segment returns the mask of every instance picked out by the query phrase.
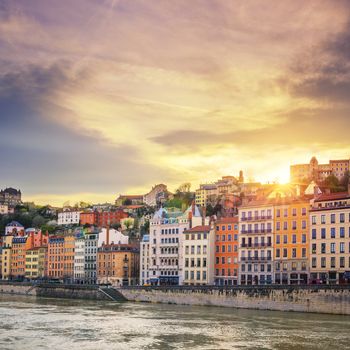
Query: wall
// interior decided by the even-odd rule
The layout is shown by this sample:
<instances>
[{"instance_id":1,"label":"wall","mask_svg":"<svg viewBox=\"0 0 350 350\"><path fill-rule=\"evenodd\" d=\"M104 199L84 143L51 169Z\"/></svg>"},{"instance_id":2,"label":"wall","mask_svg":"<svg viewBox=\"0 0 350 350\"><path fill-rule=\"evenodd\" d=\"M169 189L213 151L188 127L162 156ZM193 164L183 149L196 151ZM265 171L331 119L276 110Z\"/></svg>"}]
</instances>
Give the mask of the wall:
<instances>
[{"instance_id":1,"label":"wall","mask_svg":"<svg viewBox=\"0 0 350 350\"><path fill-rule=\"evenodd\" d=\"M190 305L208 305L228 307L269 310L290 311L324 313L350 315L350 287L335 286L331 286L283 287L277 287L241 288L225 288L211 287L207 288L199 287L179 287L175 288L155 287L138 287L134 288L130 287L118 289L128 301L136 301Z\"/></svg>"},{"instance_id":2,"label":"wall","mask_svg":"<svg viewBox=\"0 0 350 350\"><path fill-rule=\"evenodd\" d=\"M29 295L43 297L63 298L74 299L102 300L111 300L105 294L100 292L97 287L93 286L74 285L46 284L41 284L35 285L28 283L19 283L13 282L5 283L1 282L0 285L0 293L9 294Z\"/></svg>"}]
</instances>

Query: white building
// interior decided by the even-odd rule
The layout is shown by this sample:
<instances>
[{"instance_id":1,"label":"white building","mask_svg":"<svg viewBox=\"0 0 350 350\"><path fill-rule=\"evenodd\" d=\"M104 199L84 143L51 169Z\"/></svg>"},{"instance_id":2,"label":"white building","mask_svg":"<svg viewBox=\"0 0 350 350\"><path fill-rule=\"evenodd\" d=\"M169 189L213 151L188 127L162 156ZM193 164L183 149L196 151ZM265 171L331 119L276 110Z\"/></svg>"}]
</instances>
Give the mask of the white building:
<instances>
[{"instance_id":1,"label":"white building","mask_svg":"<svg viewBox=\"0 0 350 350\"><path fill-rule=\"evenodd\" d=\"M95 284L97 281L96 263L97 257L98 235L97 233L90 233L85 235L85 283L90 284Z\"/></svg>"},{"instance_id":2,"label":"white building","mask_svg":"<svg viewBox=\"0 0 350 350\"><path fill-rule=\"evenodd\" d=\"M128 244L129 242L129 238L127 235L123 235L122 232L117 230L113 229L102 228L98 236L98 247L100 247L104 244Z\"/></svg>"},{"instance_id":3,"label":"white building","mask_svg":"<svg viewBox=\"0 0 350 350\"><path fill-rule=\"evenodd\" d=\"M5 235L13 234L15 235L22 231L24 231L24 227L19 223L17 221L13 221L6 225L5 231Z\"/></svg>"},{"instance_id":4,"label":"white building","mask_svg":"<svg viewBox=\"0 0 350 350\"><path fill-rule=\"evenodd\" d=\"M148 234L143 236L142 240L140 243L140 284L142 285L146 285L150 284L149 273L150 262L150 258L149 241L150 237Z\"/></svg>"},{"instance_id":5,"label":"white building","mask_svg":"<svg viewBox=\"0 0 350 350\"><path fill-rule=\"evenodd\" d=\"M209 225L200 225L184 231L183 234L183 270L184 272L183 285L214 285L214 270L215 248L215 232L213 227Z\"/></svg>"},{"instance_id":6,"label":"white building","mask_svg":"<svg viewBox=\"0 0 350 350\"><path fill-rule=\"evenodd\" d=\"M63 210L58 213L58 219L57 221L58 225L78 225L80 221L80 215L81 211L77 209L71 208L63 208Z\"/></svg>"},{"instance_id":7,"label":"white building","mask_svg":"<svg viewBox=\"0 0 350 350\"><path fill-rule=\"evenodd\" d=\"M84 271L85 265L85 238L82 234L82 236L76 237L75 243L74 254L74 282L79 284L81 283L85 283L85 269Z\"/></svg>"},{"instance_id":8,"label":"white building","mask_svg":"<svg viewBox=\"0 0 350 350\"><path fill-rule=\"evenodd\" d=\"M239 282L241 285L252 284L268 284L273 283L273 238L274 208L273 204L266 201L257 201L249 203L249 205L240 207L239 212Z\"/></svg>"},{"instance_id":9,"label":"white building","mask_svg":"<svg viewBox=\"0 0 350 350\"><path fill-rule=\"evenodd\" d=\"M149 283L155 285L181 285L183 280L182 261L182 247L183 231L202 221L201 215L199 209L194 204L184 212L168 212L162 208L157 211L150 223L150 231L148 247L150 260L148 269L146 264L141 264L140 269L141 276L149 276Z\"/></svg>"}]
</instances>

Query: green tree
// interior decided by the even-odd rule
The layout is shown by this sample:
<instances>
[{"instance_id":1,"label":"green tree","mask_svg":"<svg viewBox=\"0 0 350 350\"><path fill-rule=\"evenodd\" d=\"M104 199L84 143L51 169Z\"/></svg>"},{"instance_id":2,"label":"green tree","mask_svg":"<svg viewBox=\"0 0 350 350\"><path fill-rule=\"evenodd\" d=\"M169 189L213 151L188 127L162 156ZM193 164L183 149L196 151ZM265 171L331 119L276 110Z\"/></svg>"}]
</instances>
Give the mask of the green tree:
<instances>
[{"instance_id":1,"label":"green tree","mask_svg":"<svg viewBox=\"0 0 350 350\"><path fill-rule=\"evenodd\" d=\"M45 218L44 217L40 215L36 215L33 219L32 222L32 226L36 228L39 228L43 226L46 222Z\"/></svg>"}]
</instances>

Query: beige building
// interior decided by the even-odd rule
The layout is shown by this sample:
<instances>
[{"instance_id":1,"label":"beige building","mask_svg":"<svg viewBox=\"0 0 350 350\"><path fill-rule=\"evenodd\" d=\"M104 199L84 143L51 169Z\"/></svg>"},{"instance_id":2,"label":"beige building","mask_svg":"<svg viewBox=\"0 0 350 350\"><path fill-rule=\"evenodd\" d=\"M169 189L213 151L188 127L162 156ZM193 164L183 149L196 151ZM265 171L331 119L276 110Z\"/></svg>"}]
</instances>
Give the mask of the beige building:
<instances>
[{"instance_id":1,"label":"beige building","mask_svg":"<svg viewBox=\"0 0 350 350\"><path fill-rule=\"evenodd\" d=\"M310 213L310 238L310 283L328 283L341 284L350 282L350 192L341 192L343 193L326 194L320 195L313 201Z\"/></svg>"},{"instance_id":2,"label":"beige building","mask_svg":"<svg viewBox=\"0 0 350 350\"><path fill-rule=\"evenodd\" d=\"M11 235L7 235L3 237L2 258L2 272L1 270L2 279L6 280L10 278L11 274L11 268L12 248L12 244L13 236Z\"/></svg>"},{"instance_id":3,"label":"beige building","mask_svg":"<svg viewBox=\"0 0 350 350\"><path fill-rule=\"evenodd\" d=\"M144 203L150 206L155 206L160 203L167 199L168 193L167 186L164 184L158 184L154 186L153 186L150 192L144 195L143 200Z\"/></svg>"},{"instance_id":4,"label":"beige building","mask_svg":"<svg viewBox=\"0 0 350 350\"><path fill-rule=\"evenodd\" d=\"M47 259L47 247L35 247L37 248L30 249L26 251L25 275L26 278L31 279L43 278L46 274L46 266L45 266Z\"/></svg>"},{"instance_id":5,"label":"beige building","mask_svg":"<svg viewBox=\"0 0 350 350\"><path fill-rule=\"evenodd\" d=\"M215 232L213 227L209 225L202 226L196 226L183 232L183 274L183 285L212 285L214 282L215 236Z\"/></svg>"},{"instance_id":6,"label":"beige building","mask_svg":"<svg viewBox=\"0 0 350 350\"><path fill-rule=\"evenodd\" d=\"M299 183L305 181L310 181L312 180L317 181L321 181L330 175L335 175L340 181L350 169L350 159L342 160L330 160L328 164L319 164L317 158L313 156L308 164L303 164L291 165L290 170L290 179L292 183Z\"/></svg>"}]
</instances>

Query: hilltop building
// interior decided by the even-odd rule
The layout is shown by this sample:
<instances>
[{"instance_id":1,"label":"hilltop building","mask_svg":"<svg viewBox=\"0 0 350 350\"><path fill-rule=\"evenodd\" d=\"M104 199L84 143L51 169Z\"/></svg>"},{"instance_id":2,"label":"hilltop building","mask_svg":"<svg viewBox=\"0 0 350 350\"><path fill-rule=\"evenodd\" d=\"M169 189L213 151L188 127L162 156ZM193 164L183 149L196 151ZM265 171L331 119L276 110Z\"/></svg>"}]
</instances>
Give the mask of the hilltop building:
<instances>
[{"instance_id":1,"label":"hilltop building","mask_svg":"<svg viewBox=\"0 0 350 350\"><path fill-rule=\"evenodd\" d=\"M13 188L11 187L5 189L0 191L0 202L1 204L5 204L9 207L15 207L16 205L20 205L22 202L21 195L22 197L21 191Z\"/></svg>"},{"instance_id":2,"label":"hilltop building","mask_svg":"<svg viewBox=\"0 0 350 350\"><path fill-rule=\"evenodd\" d=\"M312 180L317 182L324 180L327 176L333 175L341 181L350 169L350 159L334 160L330 160L328 164L319 164L317 158L313 156L308 164L298 164L290 166L290 179L292 183L299 183Z\"/></svg>"}]
</instances>

